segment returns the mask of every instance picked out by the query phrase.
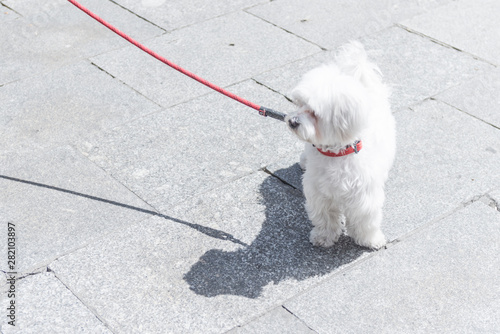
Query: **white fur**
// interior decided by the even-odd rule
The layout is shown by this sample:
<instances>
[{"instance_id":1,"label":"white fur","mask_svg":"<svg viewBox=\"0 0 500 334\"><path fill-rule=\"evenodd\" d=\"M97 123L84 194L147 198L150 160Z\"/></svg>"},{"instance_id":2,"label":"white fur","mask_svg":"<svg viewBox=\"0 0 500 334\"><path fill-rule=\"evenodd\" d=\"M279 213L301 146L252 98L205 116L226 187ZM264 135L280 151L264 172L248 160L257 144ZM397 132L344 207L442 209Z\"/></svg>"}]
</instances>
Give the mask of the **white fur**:
<instances>
[{"instance_id":1,"label":"white fur","mask_svg":"<svg viewBox=\"0 0 500 334\"><path fill-rule=\"evenodd\" d=\"M285 120L294 133L307 144L299 162L305 172L303 178L303 187L306 200L306 209L313 226L310 236L311 242L317 246L330 247L337 241L343 230L343 221L345 217L345 231L359 245L376 249L385 245L385 238L380 228L384 198L384 185L393 162L395 153L395 121L390 110L389 97L389 89L381 82L381 73L377 66L370 62L362 45L357 42L352 42L342 47L332 64L321 66L306 73L301 81L291 94L298 107L297 111L287 116ZM341 157L328 157L321 154L313 145L327 151L337 152L361 139L363 147L360 152Z\"/></svg>"}]
</instances>

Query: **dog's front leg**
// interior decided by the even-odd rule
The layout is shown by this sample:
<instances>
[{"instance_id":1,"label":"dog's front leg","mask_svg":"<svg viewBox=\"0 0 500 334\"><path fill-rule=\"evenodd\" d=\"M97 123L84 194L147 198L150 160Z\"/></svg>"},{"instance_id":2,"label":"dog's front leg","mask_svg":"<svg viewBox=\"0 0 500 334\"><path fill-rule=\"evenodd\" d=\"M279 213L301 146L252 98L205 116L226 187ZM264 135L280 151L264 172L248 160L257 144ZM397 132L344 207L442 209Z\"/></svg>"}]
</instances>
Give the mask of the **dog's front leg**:
<instances>
[{"instance_id":1,"label":"dog's front leg","mask_svg":"<svg viewBox=\"0 0 500 334\"><path fill-rule=\"evenodd\" d=\"M348 235L353 238L358 245L374 249L379 249L387 243L384 235L380 228L382 220L382 208L384 197L383 187L370 192L366 192L365 196L354 205L351 207L347 207L345 212L346 218L346 230Z\"/></svg>"},{"instance_id":2,"label":"dog's front leg","mask_svg":"<svg viewBox=\"0 0 500 334\"><path fill-rule=\"evenodd\" d=\"M337 242L342 232L342 224L340 211L332 205L331 200L314 198L314 200L306 199L306 209L313 226L314 226L310 234L310 241L314 246L329 247L333 246L335 242Z\"/></svg>"}]
</instances>

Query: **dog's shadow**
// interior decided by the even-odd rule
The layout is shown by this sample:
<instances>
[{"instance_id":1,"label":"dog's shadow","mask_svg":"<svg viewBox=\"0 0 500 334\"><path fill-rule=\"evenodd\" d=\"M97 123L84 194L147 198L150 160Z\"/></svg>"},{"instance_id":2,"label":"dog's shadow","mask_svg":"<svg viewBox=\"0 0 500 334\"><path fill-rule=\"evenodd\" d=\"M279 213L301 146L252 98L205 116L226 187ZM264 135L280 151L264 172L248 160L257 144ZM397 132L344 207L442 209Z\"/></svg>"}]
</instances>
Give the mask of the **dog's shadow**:
<instances>
[{"instance_id":1,"label":"dog's shadow","mask_svg":"<svg viewBox=\"0 0 500 334\"><path fill-rule=\"evenodd\" d=\"M301 281L317 275L324 275L331 272L340 266L353 261L369 250L354 244L350 238L343 236L332 248L326 249L315 247L309 242L309 234L311 226L304 208L304 199L301 191L283 183L276 176L268 176L259 188L265 208L265 214L266 218L258 235L249 246L230 252L217 249L213 249L207 252L193 265L188 273L184 275L184 280L190 285L190 289L197 294L209 297L221 295L236 295L251 298L259 297L264 287L270 283L276 284L285 280L292 280ZM280 170L274 175L293 175L298 179L291 183L300 184L300 166L296 164L288 168Z\"/></svg>"}]
</instances>

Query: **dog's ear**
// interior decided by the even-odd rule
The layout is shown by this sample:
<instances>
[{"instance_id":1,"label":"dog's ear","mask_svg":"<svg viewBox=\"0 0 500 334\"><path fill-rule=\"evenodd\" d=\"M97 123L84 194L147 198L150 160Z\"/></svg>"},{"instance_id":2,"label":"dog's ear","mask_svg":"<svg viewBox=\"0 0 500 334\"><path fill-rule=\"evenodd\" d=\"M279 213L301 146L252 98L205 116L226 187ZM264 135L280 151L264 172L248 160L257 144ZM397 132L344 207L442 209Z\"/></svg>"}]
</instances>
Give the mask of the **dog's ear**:
<instances>
[{"instance_id":1,"label":"dog's ear","mask_svg":"<svg viewBox=\"0 0 500 334\"><path fill-rule=\"evenodd\" d=\"M381 82L382 74L377 65L369 61L367 54L362 44L356 41L351 41L351 42L342 46L336 56L336 62L344 73L353 76L363 84L368 87Z\"/></svg>"}]
</instances>

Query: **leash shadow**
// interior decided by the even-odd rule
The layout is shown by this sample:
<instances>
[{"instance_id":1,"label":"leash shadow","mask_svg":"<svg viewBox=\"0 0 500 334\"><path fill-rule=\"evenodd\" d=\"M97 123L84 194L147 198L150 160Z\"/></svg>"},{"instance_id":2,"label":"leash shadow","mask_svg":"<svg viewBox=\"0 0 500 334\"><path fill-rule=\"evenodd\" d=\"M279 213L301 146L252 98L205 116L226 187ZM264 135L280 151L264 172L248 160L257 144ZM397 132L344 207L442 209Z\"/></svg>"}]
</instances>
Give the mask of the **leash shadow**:
<instances>
[{"instance_id":1,"label":"leash shadow","mask_svg":"<svg viewBox=\"0 0 500 334\"><path fill-rule=\"evenodd\" d=\"M223 231L197 224L189 222L151 210L126 204L111 200L62 188L45 184L4 175L0 175L0 179L4 179L10 181L47 189L64 193L94 201L100 202L126 209L136 211L153 216L156 216L162 218L171 222L187 226L201 233L213 238L232 242L239 245L248 246L247 244L237 239L230 234Z\"/></svg>"},{"instance_id":2,"label":"leash shadow","mask_svg":"<svg viewBox=\"0 0 500 334\"><path fill-rule=\"evenodd\" d=\"M302 281L312 277L325 275L346 264L355 260L368 250L355 244L350 238L344 236L331 248L325 249L313 246L309 241L309 234L311 226L304 208L304 198L301 191L281 181L278 175L301 175L300 166L296 164L285 169L280 170L266 178L260 187L262 202L265 206L265 220L262 225L262 229L251 244L235 251L225 251L218 249L208 250L190 269L184 276L184 280L189 284L191 290L197 294L209 297L214 297L220 295L235 295L254 299L260 297L264 288L270 284L276 284L289 280Z\"/></svg>"}]
</instances>

